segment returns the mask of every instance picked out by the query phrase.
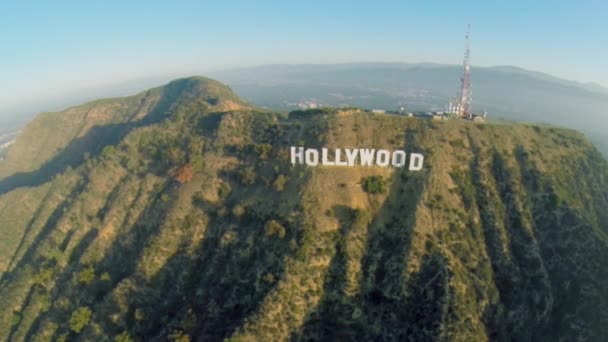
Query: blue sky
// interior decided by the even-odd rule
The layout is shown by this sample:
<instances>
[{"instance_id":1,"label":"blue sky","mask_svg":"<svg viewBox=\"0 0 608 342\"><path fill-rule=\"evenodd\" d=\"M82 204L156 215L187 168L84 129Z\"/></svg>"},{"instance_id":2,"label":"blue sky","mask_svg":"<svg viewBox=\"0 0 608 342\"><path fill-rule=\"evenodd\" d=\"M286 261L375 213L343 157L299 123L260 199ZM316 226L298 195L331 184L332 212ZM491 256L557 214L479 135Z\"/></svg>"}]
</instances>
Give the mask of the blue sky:
<instances>
[{"instance_id":1,"label":"blue sky","mask_svg":"<svg viewBox=\"0 0 608 342\"><path fill-rule=\"evenodd\" d=\"M514 65L584 82L596 82L608 88L608 2L602 1L453 1L162 1L49 1L36 3L16 0L0 4L0 110L45 97L61 96L77 89L141 78L173 75L180 76L233 67L273 63L334 63L364 61L433 62L456 64L462 62L463 38L467 23L472 25L472 62L473 66Z\"/></svg>"}]
</instances>

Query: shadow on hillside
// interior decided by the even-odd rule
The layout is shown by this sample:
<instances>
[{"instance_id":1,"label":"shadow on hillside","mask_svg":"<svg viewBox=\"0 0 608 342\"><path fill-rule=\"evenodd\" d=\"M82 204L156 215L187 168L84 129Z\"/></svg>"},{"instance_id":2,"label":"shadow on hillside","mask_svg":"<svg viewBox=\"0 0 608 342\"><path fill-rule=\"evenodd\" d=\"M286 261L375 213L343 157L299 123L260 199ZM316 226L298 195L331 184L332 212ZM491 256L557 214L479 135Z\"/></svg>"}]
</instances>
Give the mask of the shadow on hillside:
<instances>
[{"instance_id":1,"label":"shadow on hillside","mask_svg":"<svg viewBox=\"0 0 608 342\"><path fill-rule=\"evenodd\" d=\"M23 276L27 276L28 272L24 266L28 263L34 265L39 275L46 268L53 267L56 261L48 260L39 254L38 250L50 235L66 210L69 206L71 202L69 198L76 195L82 190L83 186L77 186L71 193L69 197L60 204L57 207L51 214L34 240L24 253L22 258L16 261L17 255L28 235L24 235L16 251L11 260L11 265L17 263L9 272L6 272L0 280L0 288L4 287L8 283ZM34 294L44 288L39 284L35 284L31 286L24 302L24 307L28 306ZM8 340L13 340L13 336L17 331L20 325L16 324L11 327L11 330L8 336ZM32 220L28 226L29 231L34 220Z\"/></svg>"},{"instance_id":2,"label":"shadow on hillside","mask_svg":"<svg viewBox=\"0 0 608 342\"><path fill-rule=\"evenodd\" d=\"M19 187L31 187L43 184L51 180L57 175L62 173L69 167L75 168L85 162L88 156L94 157L100 153L104 147L117 144L130 132L136 128L156 123L167 117L167 113L180 94L182 86L177 83L164 86L159 100L150 112L140 121L112 124L92 127L84 136L74 139L55 156L35 171L17 173L0 180L0 195L7 193Z\"/></svg>"},{"instance_id":3,"label":"shadow on hillside","mask_svg":"<svg viewBox=\"0 0 608 342\"><path fill-rule=\"evenodd\" d=\"M67 284L53 293L52 303L63 297L72 299L74 304L70 310L79 306L87 306L95 311L98 321L110 337L127 330L132 336L146 339L157 338L163 339L177 331L207 340L220 340L229 336L254 312L282 277L286 256L293 252L286 242L298 231L277 214L261 217L256 213L247 212L240 217L224 214L217 204L199 200L194 204L198 207L190 213L195 216L210 213L201 242L191 247L188 235L177 241L178 247L151 279L145 278L139 269L144 252L148 261L157 253L167 253L164 246L154 247L154 242L173 202L164 202L159 194L169 194L173 183L169 183L167 188L160 191L130 229L116 237L105 253L103 260L94 265L97 277L108 271L111 281L96 280L89 286L76 285L70 280L84 267L80 258L97 236L97 229L93 229L78 244L69 258L70 266L61 274L59 283ZM66 311L54 306L48 312L41 314L31 326L27 335L28 340L34 338L47 319L68 322L72 311ZM285 238L264 234L264 225L270 220L277 220L287 229ZM179 230L201 223L189 215L182 221L170 222L172 229ZM55 333L55 337L68 332L65 325ZM230 208L239 199L228 198L226 204ZM114 313L120 313L120 322L112 321ZM153 247L161 250L149 250Z\"/></svg>"},{"instance_id":4,"label":"shadow on hillside","mask_svg":"<svg viewBox=\"0 0 608 342\"><path fill-rule=\"evenodd\" d=\"M93 227L81 238L68 257L70 267L65 267L57 277L57 287L52 293L51 302L56 303L59 297L69 298L78 306L86 306L91 308L105 298L123 279L134 274L139 261L146 246L156 236L160 225L153 223L162 222L166 215L169 207L158 198L153 198L137 219L132 227L115 238L100 262L94 266L96 275L108 272L110 279L105 281L98 280L89 285L77 284L71 280L86 266L82 262L81 258L98 236L100 227ZM40 314L28 329L26 340L32 340L45 320L50 319L56 322L67 322L70 318L71 312L53 305L50 310ZM64 333L68 333L67 326L61 326L59 330L55 332L55 338ZM171 184L164 184L165 189L169 188Z\"/></svg>"},{"instance_id":5,"label":"shadow on hillside","mask_svg":"<svg viewBox=\"0 0 608 342\"><path fill-rule=\"evenodd\" d=\"M348 340L356 337L368 340L381 340L395 334L392 338L405 337L397 331L407 326L404 310L408 310L408 300L405 295L405 282L403 277L407 264L415 221L416 206L420 198L423 182L419 179L410 179L414 183L404 194L405 182L396 174L396 180L391 184L389 196L371 222L360 227L361 223L356 220L357 213L353 209L337 207L333 209L335 213L351 210L351 219L343 219L347 215L335 215L340 218L341 227L340 231L341 237L336 244L336 253L329 266L329 270L324 283L323 297L315 311L309 314L301 330L290 338L295 341L322 340ZM345 291L347 271L347 262L361 262L361 277L358 284L358 291L354 294L349 294ZM363 257L358 261L354 255L348 255L348 251L358 244L355 239L350 241L349 234L358 234L368 238L363 240ZM391 327L394 331L388 332L377 329Z\"/></svg>"},{"instance_id":6,"label":"shadow on hillside","mask_svg":"<svg viewBox=\"0 0 608 342\"><path fill-rule=\"evenodd\" d=\"M360 298L351 297L348 293L347 284L347 273L349 257L348 252L350 244L355 244L357 239L364 237L369 223L364 217L368 214L363 211L340 205L334 206L332 211L339 222L339 237L335 245L335 253L328 267L328 272L325 277L323 285L323 294L316 309L307 316L305 322L300 331L292 335L290 340L352 340L354 336L363 337L364 328L352 319L356 310L360 310Z\"/></svg>"},{"instance_id":7,"label":"shadow on hillside","mask_svg":"<svg viewBox=\"0 0 608 342\"><path fill-rule=\"evenodd\" d=\"M10 264L12 267L11 271L5 272L0 280L0 284L3 285L14 277L15 273L20 271L25 264L30 263L37 263L42 260L36 260L37 255L36 251L50 235L65 212L71 203L71 198L77 196L83 189L85 185L81 184L73 189L63 202L62 201L50 215L27 249L19 260L16 259L35 222L35 217L28 224L27 229L19 244L19 245L11 259Z\"/></svg>"},{"instance_id":8,"label":"shadow on hillside","mask_svg":"<svg viewBox=\"0 0 608 342\"><path fill-rule=\"evenodd\" d=\"M210 220L204 239L194 254L194 258L182 253L177 253L163 268L151 283L152 287L161 289L161 293L166 293L162 316L147 324L148 329L142 330L143 336L167 337L173 330L180 330L197 340L223 340L233 334L237 328L242 326L246 318L254 313L283 276L286 257L293 253L286 242L297 231L279 216L262 217L250 211L239 218L221 216L216 208L210 210L215 213ZM282 238L264 233L265 225L271 220L275 220L286 228L287 236ZM147 301L147 305L158 310L158 301ZM214 205L207 203L208 211Z\"/></svg>"},{"instance_id":9,"label":"shadow on hillside","mask_svg":"<svg viewBox=\"0 0 608 342\"><path fill-rule=\"evenodd\" d=\"M351 248L347 247L349 232L357 230L356 219L344 220L345 215L336 215L341 221L341 237L336 245L336 253L329 266L329 271L324 283L324 293L317 308L309 314L302 328L291 336L292 341L326 340L404 340L416 333L416 324L423 324L436 335L437 327L430 326L436 317L428 307L433 307L433 300L427 300L428 287L445 289L444 277L437 277L436 274L445 274L445 262L437 261L436 253L429 250L429 254L423 258L419 272L408 279L405 274L407 267L416 220L417 206L421 200L428 173L415 174L395 172L389 191L389 195L370 223L365 225L367 239L364 243L363 257L357 261L356 255L347 255L358 242L352 242ZM345 293L347 262L350 258L350 262L361 263L361 277L358 284L358 291L351 295ZM406 150L408 154L415 150L415 141L412 130L406 133ZM333 210L337 213L353 209L337 207ZM407 294L416 291L424 298L417 298ZM418 313L425 310L430 311L426 316ZM442 279L441 285L434 283Z\"/></svg>"},{"instance_id":10,"label":"shadow on hillside","mask_svg":"<svg viewBox=\"0 0 608 342\"><path fill-rule=\"evenodd\" d=\"M542 319L528 321L536 324L527 329L532 340L545 339L576 339L580 334L579 326L584 325L588 328L585 332L587 339L594 341L602 341L608 334L605 311L601 312L596 308L603 307L608 294L607 286L603 285L608 278L608 270L603 262L608 259L608 253L600 229L608 227L602 223L608 198L602 196L601 187L586 184L574 183L593 195L583 198L583 206L591 213L595 212L595 219L573 206L571 201L560 194L550 178L541 173L530 154L521 146L517 146L514 150L522 186L530 199L535 195L535 199L528 202L535 247L529 250L537 250L540 256L537 260L529 260L521 251L521 246L511 246L527 282L528 287L539 292L541 296L534 294L536 301L528 310ZM542 277L527 278L531 272L537 272L541 264L546 273L545 277L551 286L543 288L533 281ZM585 182L589 182L599 174L583 168L575 170L574 174L586 174ZM569 286L562 286L566 278ZM514 243L527 242L525 238ZM572 312L576 312L576 317L572 318ZM573 190L568 196L575 195ZM600 259L602 262L592 262Z\"/></svg>"},{"instance_id":11,"label":"shadow on hillside","mask_svg":"<svg viewBox=\"0 0 608 342\"><path fill-rule=\"evenodd\" d=\"M232 335L237 328L243 324L244 319L256 310L267 295L274 287L283 274L283 257L287 252L272 241L264 238L258 231L263 228L263 223L254 220L237 227L226 221L215 219L210 225L209 230L194 260L187 264L185 272L183 259L188 259L187 255L177 254L171 259L155 279L152 286L160 288L170 294L166 300L167 306L163 309L164 316L149 324L145 336L165 337L169 335L172 329L178 327L197 340L222 340ZM228 246L222 246L225 242L226 232L237 229L237 239ZM246 245L248 240L254 241L255 247ZM157 303L150 301L146 304L155 307ZM266 279L264 275L273 275ZM175 291L176 284L180 289Z\"/></svg>"}]
</instances>

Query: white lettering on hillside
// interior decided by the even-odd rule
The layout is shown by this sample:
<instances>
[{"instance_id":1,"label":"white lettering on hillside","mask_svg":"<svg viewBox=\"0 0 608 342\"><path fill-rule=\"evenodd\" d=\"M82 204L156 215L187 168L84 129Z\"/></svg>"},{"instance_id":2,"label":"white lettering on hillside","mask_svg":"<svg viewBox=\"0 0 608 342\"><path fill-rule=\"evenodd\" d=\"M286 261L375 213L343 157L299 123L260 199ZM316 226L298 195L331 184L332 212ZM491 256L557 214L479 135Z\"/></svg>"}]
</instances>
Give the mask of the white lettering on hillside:
<instances>
[{"instance_id":1,"label":"white lettering on hillside","mask_svg":"<svg viewBox=\"0 0 608 342\"><path fill-rule=\"evenodd\" d=\"M350 166L354 166L357 156L359 152L359 149L346 149L347 165Z\"/></svg>"},{"instance_id":2,"label":"white lettering on hillside","mask_svg":"<svg viewBox=\"0 0 608 342\"><path fill-rule=\"evenodd\" d=\"M370 166L374 163L373 162L375 151L374 149L368 150L370 149L361 149L360 152L360 157L361 165L366 166Z\"/></svg>"},{"instance_id":3,"label":"white lettering on hillside","mask_svg":"<svg viewBox=\"0 0 608 342\"><path fill-rule=\"evenodd\" d=\"M423 169L424 163L424 156L419 153L411 153L408 155L405 151L399 150L391 151L383 149L352 149L348 148L344 149L333 149L323 148L319 149L290 146L291 158L292 165L304 164L308 166L345 166L349 167L358 166L367 166L403 168L407 165L408 170L413 171L419 171Z\"/></svg>"}]
</instances>

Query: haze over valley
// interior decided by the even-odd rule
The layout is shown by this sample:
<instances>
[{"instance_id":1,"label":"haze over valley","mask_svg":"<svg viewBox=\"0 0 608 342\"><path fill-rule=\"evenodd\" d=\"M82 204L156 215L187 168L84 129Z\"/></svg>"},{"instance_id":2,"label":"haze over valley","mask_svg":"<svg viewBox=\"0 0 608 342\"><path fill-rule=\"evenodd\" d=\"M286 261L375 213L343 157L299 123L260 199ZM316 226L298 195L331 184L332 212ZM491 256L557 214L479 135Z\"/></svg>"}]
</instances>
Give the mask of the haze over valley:
<instances>
[{"instance_id":1,"label":"haze over valley","mask_svg":"<svg viewBox=\"0 0 608 342\"><path fill-rule=\"evenodd\" d=\"M270 109L288 111L300 108L331 106L341 107L350 106L372 109L396 110L402 106L408 111L444 111L449 100L456 94L462 69L460 65L445 65L430 63L351 63L347 64L303 65L267 65L211 72L207 74L230 86L238 94L252 103ZM608 153L608 89L597 85L565 80L542 73L514 67L478 67L472 66L473 110L479 112L487 111L491 120L512 120L522 122L544 123L581 130L606 154ZM23 106L19 115L5 115L0 121L10 131L16 131L38 112L60 109L101 97L126 96L169 81L171 76L132 80L108 86L99 86L66 95L34 105Z\"/></svg>"}]
</instances>

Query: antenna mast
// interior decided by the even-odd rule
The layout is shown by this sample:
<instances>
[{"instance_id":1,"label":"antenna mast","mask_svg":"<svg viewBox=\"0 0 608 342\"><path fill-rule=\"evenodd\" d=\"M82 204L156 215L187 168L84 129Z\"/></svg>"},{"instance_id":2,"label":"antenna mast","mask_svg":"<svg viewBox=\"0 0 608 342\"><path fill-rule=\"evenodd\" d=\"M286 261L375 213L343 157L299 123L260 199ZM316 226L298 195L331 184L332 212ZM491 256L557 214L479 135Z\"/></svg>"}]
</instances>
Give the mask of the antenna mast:
<instances>
[{"instance_id":1,"label":"antenna mast","mask_svg":"<svg viewBox=\"0 0 608 342\"><path fill-rule=\"evenodd\" d=\"M467 28L466 39L466 44L463 65L463 74L461 78L461 87L459 97L459 101L461 113L461 117L468 118L470 119L472 115L471 110L472 91L471 90L470 67L470 23Z\"/></svg>"}]
</instances>

